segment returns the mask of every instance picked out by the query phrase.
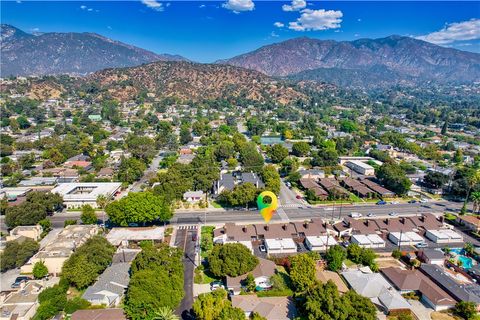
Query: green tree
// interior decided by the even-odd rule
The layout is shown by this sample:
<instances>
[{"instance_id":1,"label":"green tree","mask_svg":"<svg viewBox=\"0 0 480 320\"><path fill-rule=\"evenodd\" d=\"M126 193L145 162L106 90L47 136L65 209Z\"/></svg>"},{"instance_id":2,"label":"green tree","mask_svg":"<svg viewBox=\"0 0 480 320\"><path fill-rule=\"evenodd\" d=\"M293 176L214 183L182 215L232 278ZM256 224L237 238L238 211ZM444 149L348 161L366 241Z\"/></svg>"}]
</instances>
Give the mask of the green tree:
<instances>
[{"instance_id":1,"label":"green tree","mask_svg":"<svg viewBox=\"0 0 480 320\"><path fill-rule=\"evenodd\" d=\"M32 272L35 279L39 279L43 278L48 275L48 269L46 265L45 265L43 261L39 261L34 264L33 270Z\"/></svg>"},{"instance_id":2,"label":"green tree","mask_svg":"<svg viewBox=\"0 0 480 320\"><path fill-rule=\"evenodd\" d=\"M292 145L292 153L297 156L302 157L307 156L310 152L311 149L309 144L307 142L301 141L302 142L297 142Z\"/></svg>"},{"instance_id":3,"label":"green tree","mask_svg":"<svg viewBox=\"0 0 480 320\"><path fill-rule=\"evenodd\" d=\"M15 241L10 241L6 242L5 249L0 255L0 267L2 273L6 271L14 268L18 268L22 266L37 252L39 248L39 244L35 241L29 238L27 238L21 242Z\"/></svg>"},{"instance_id":4,"label":"green tree","mask_svg":"<svg viewBox=\"0 0 480 320\"><path fill-rule=\"evenodd\" d=\"M250 273L249 273L244 281L244 286L245 284L246 291L250 292L254 292L256 288L255 280L254 276Z\"/></svg>"},{"instance_id":5,"label":"green tree","mask_svg":"<svg viewBox=\"0 0 480 320\"><path fill-rule=\"evenodd\" d=\"M344 249L340 246L336 245L331 247L327 250L326 257L327 265L329 270L334 271L338 271L342 266L343 261L346 257L346 253Z\"/></svg>"},{"instance_id":6,"label":"green tree","mask_svg":"<svg viewBox=\"0 0 480 320\"><path fill-rule=\"evenodd\" d=\"M127 138L125 142L128 151L136 158L144 161L145 162L150 162L156 154L155 145L154 141L148 137L131 134Z\"/></svg>"},{"instance_id":7,"label":"green tree","mask_svg":"<svg viewBox=\"0 0 480 320\"><path fill-rule=\"evenodd\" d=\"M35 155L34 153L30 153L23 156L18 160L20 165L22 168L23 169L27 169L32 168L35 163Z\"/></svg>"},{"instance_id":8,"label":"green tree","mask_svg":"<svg viewBox=\"0 0 480 320\"><path fill-rule=\"evenodd\" d=\"M22 129L26 129L30 127L31 125L27 118L23 116L20 116L16 119L21 130Z\"/></svg>"},{"instance_id":9,"label":"green tree","mask_svg":"<svg viewBox=\"0 0 480 320\"><path fill-rule=\"evenodd\" d=\"M235 186L232 191L226 190L221 193L219 197L219 201L228 205L233 206L246 206L254 203L258 192L257 188L256 188L252 183L248 182Z\"/></svg>"},{"instance_id":10,"label":"green tree","mask_svg":"<svg viewBox=\"0 0 480 320\"><path fill-rule=\"evenodd\" d=\"M268 165L263 168L263 169L261 173L262 178L265 184L265 189L271 191L276 194L279 194L280 190L280 176L276 168L272 165Z\"/></svg>"},{"instance_id":11,"label":"green tree","mask_svg":"<svg viewBox=\"0 0 480 320\"><path fill-rule=\"evenodd\" d=\"M316 280L315 261L307 254L301 254L294 256L290 259L291 263L290 273L290 277L295 288L297 292L302 292L312 287L316 284Z\"/></svg>"},{"instance_id":12,"label":"green tree","mask_svg":"<svg viewBox=\"0 0 480 320\"><path fill-rule=\"evenodd\" d=\"M276 144L270 147L269 147L267 152L269 156L273 163L279 163L283 161L288 155L289 154L288 149L283 146L280 144Z\"/></svg>"},{"instance_id":13,"label":"green tree","mask_svg":"<svg viewBox=\"0 0 480 320\"><path fill-rule=\"evenodd\" d=\"M264 164L264 160L261 154L257 150L256 144L249 142L251 143L245 143L240 151L240 159L243 164L245 170L248 171L261 172Z\"/></svg>"},{"instance_id":14,"label":"green tree","mask_svg":"<svg viewBox=\"0 0 480 320\"><path fill-rule=\"evenodd\" d=\"M189 143L189 142L193 140L193 138L190 132L190 128L188 126L184 125L182 125L180 131L180 137L179 135L180 144L184 145Z\"/></svg>"},{"instance_id":15,"label":"green tree","mask_svg":"<svg viewBox=\"0 0 480 320\"><path fill-rule=\"evenodd\" d=\"M143 172L147 169L145 163L141 160L132 157L130 158L126 158L122 156L121 159L119 168L117 173L118 181L123 182L132 183L139 180L143 176Z\"/></svg>"},{"instance_id":16,"label":"green tree","mask_svg":"<svg viewBox=\"0 0 480 320\"><path fill-rule=\"evenodd\" d=\"M97 216L96 216L94 208L87 204L83 206L82 207L82 213L80 218L81 218L82 223L87 225L92 224L96 224L97 222Z\"/></svg>"},{"instance_id":17,"label":"green tree","mask_svg":"<svg viewBox=\"0 0 480 320\"><path fill-rule=\"evenodd\" d=\"M179 320L180 318L175 314L173 309L166 307L161 307L157 312L154 317L153 320Z\"/></svg>"},{"instance_id":18,"label":"green tree","mask_svg":"<svg viewBox=\"0 0 480 320\"><path fill-rule=\"evenodd\" d=\"M110 265L115 249L104 237L99 236L95 236L89 239L74 252L65 262L62 269L62 277L68 281L72 285L80 289L87 287Z\"/></svg>"},{"instance_id":19,"label":"green tree","mask_svg":"<svg viewBox=\"0 0 480 320\"><path fill-rule=\"evenodd\" d=\"M215 245L208 257L208 261L211 272L218 277L227 276L235 277L244 274L253 270L259 262L257 257L253 255L248 248L241 244L237 243L231 243L223 245Z\"/></svg>"},{"instance_id":20,"label":"green tree","mask_svg":"<svg viewBox=\"0 0 480 320\"><path fill-rule=\"evenodd\" d=\"M219 289L209 293L200 294L193 304L193 312L196 320L245 320L245 316L243 310L231 307L231 302L227 298L227 293L224 289Z\"/></svg>"},{"instance_id":21,"label":"green tree","mask_svg":"<svg viewBox=\"0 0 480 320\"><path fill-rule=\"evenodd\" d=\"M477 314L476 306L474 302L460 301L455 306L454 313L466 320L475 319L475 318Z\"/></svg>"},{"instance_id":22,"label":"green tree","mask_svg":"<svg viewBox=\"0 0 480 320\"><path fill-rule=\"evenodd\" d=\"M382 184L388 186L389 190L390 189L399 195L405 195L409 190L412 183L408 178L405 173L398 164L392 163L385 163L377 170L377 176L380 180Z\"/></svg>"},{"instance_id":23,"label":"green tree","mask_svg":"<svg viewBox=\"0 0 480 320\"><path fill-rule=\"evenodd\" d=\"M139 192L137 193L129 193L127 196L108 204L105 210L109 217L112 223L122 226L126 226L130 223L145 223L159 220L164 221L168 220L174 215L170 204L165 201L162 197L157 196L150 192Z\"/></svg>"},{"instance_id":24,"label":"green tree","mask_svg":"<svg viewBox=\"0 0 480 320\"><path fill-rule=\"evenodd\" d=\"M434 188L440 188L444 186L448 181L449 177L439 172L435 171L428 171L424 178L424 182L430 186Z\"/></svg>"},{"instance_id":25,"label":"green tree","mask_svg":"<svg viewBox=\"0 0 480 320\"><path fill-rule=\"evenodd\" d=\"M175 309L181 301L184 295L183 290L178 290L183 287L184 281L183 274L182 253L179 249L170 247L164 244L157 247L150 243L142 247L142 251L138 254L132 263L131 270L131 278L125 301L125 312L132 320L149 319L155 317L162 308Z\"/></svg>"}]
</instances>

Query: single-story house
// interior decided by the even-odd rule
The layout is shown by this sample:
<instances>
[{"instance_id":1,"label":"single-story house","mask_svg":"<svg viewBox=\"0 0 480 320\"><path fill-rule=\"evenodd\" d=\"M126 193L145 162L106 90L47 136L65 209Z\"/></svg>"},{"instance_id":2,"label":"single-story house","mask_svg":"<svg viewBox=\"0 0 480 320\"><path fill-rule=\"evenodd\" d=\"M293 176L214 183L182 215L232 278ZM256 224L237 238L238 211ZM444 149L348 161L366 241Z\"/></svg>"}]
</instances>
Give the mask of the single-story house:
<instances>
[{"instance_id":1,"label":"single-story house","mask_svg":"<svg viewBox=\"0 0 480 320\"><path fill-rule=\"evenodd\" d=\"M445 261L445 256L443 252L439 250L431 249L430 249L419 250L418 255L419 259L423 262L429 264L434 264L438 265L443 266Z\"/></svg>"},{"instance_id":2,"label":"single-story house","mask_svg":"<svg viewBox=\"0 0 480 320\"><path fill-rule=\"evenodd\" d=\"M130 263L124 263L117 263L113 264L106 269L92 286L88 287L82 296L82 298L88 301L93 305L104 305L108 307L119 305L124 295L130 280L129 269L130 271Z\"/></svg>"},{"instance_id":3,"label":"single-story house","mask_svg":"<svg viewBox=\"0 0 480 320\"><path fill-rule=\"evenodd\" d=\"M259 258L259 262L257 266L250 272L255 279L256 286L259 288L267 288L271 287L269 280L271 276L275 274L276 267L274 262L270 260ZM246 279L247 275L246 274L235 277L226 276L226 283L227 289L235 295L240 294L242 286L242 281Z\"/></svg>"},{"instance_id":4,"label":"single-story house","mask_svg":"<svg viewBox=\"0 0 480 320\"><path fill-rule=\"evenodd\" d=\"M122 308L109 308L107 309L94 309L78 310L73 313L70 320L127 320L127 319Z\"/></svg>"},{"instance_id":5,"label":"single-story house","mask_svg":"<svg viewBox=\"0 0 480 320\"><path fill-rule=\"evenodd\" d=\"M199 191L188 191L183 194L183 200L192 203L196 203L202 200L203 199L205 199L205 195L203 191L201 190Z\"/></svg>"},{"instance_id":6,"label":"single-story house","mask_svg":"<svg viewBox=\"0 0 480 320\"><path fill-rule=\"evenodd\" d=\"M116 246L120 246L127 247L130 241L137 242L149 240L154 241L161 242L164 238L164 227L126 227L122 228L120 227L118 228L112 228L106 236L106 238L112 245Z\"/></svg>"},{"instance_id":7,"label":"single-story house","mask_svg":"<svg viewBox=\"0 0 480 320\"><path fill-rule=\"evenodd\" d=\"M252 295L241 295L237 296L232 296L232 306L243 310L247 319L254 312L267 319L283 320L287 320L295 318L297 314L294 303L290 297L266 297L262 298Z\"/></svg>"}]
</instances>

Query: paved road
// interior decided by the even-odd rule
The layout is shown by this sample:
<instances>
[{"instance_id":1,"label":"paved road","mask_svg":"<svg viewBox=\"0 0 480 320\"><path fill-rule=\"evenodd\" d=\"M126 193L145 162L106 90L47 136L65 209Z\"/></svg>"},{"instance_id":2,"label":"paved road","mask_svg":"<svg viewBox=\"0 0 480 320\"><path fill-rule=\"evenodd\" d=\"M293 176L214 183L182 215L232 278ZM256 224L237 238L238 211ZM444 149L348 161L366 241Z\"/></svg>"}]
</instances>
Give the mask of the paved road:
<instances>
[{"instance_id":1,"label":"paved road","mask_svg":"<svg viewBox=\"0 0 480 320\"><path fill-rule=\"evenodd\" d=\"M193 282L194 270L196 266L195 261L195 241L192 241L192 236L196 234L198 240L198 231L196 226L180 226L177 230L175 241L175 246L183 250L185 254L183 259L184 271L184 290L185 296L180 305L176 310L176 314L182 317L182 319L195 319L191 313L191 309L193 305Z\"/></svg>"},{"instance_id":2,"label":"paved road","mask_svg":"<svg viewBox=\"0 0 480 320\"><path fill-rule=\"evenodd\" d=\"M403 203L399 204L375 205L375 204L340 205L330 206L293 208L287 207L283 208L285 215L276 214L272 219L273 222L280 222L288 220L296 221L300 221L316 217L328 220L336 220L341 219L347 216L352 212L358 212L365 216L369 213L373 213L378 217L388 216L389 213L395 212L400 216L418 215L424 213L430 213L439 214L447 211L454 212L459 212L463 203L443 201L422 204L418 203L414 204ZM256 209L249 211L236 210L220 211L201 211L176 213L169 223L174 224L203 224L206 216L206 224L218 224L235 221L240 223L255 222L262 222L263 220ZM81 212L62 212L48 218L52 221L53 228L63 228L64 221L70 219L79 219ZM1 229L6 230L4 223L4 216L0 216ZM103 214L97 213L100 220Z\"/></svg>"},{"instance_id":3,"label":"paved road","mask_svg":"<svg viewBox=\"0 0 480 320\"><path fill-rule=\"evenodd\" d=\"M140 192L141 190L141 186L146 183L148 182L149 178L152 174L155 174L158 170L161 160L162 162L164 150L160 150L159 152L152 161L149 167L144 173L141 179L138 181L132 184L132 185L129 189L129 191L136 192Z\"/></svg>"},{"instance_id":4,"label":"paved road","mask_svg":"<svg viewBox=\"0 0 480 320\"><path fill-rule=\"evenodd\" d=\"M284 181L282 180L281 179L280 186L280 191L279 195L280 205L282 207L294 207L305 206L308 204L303 201L305 200L298 199L296 198L297 194L285 185Z\"/></svg>"}]
</instances>

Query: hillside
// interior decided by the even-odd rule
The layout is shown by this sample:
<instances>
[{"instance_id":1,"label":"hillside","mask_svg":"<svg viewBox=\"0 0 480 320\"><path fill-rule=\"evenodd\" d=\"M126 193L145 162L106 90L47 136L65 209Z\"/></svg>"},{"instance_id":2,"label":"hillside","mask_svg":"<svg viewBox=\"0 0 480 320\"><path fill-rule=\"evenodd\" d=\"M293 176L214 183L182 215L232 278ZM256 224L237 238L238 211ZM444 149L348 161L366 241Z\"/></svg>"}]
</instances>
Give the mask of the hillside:
<instances>
[{"instance_id":1,"label":"hillside","mask_svg":"<svg viewBox=\"0 0 480 320\"><path fill-rule=\"evenodd\" d=\"M127 68L120 68L103 70L90 75L84 80L88 83L95 83L103 90L107 91L113 97L123 101L131 99L143 92L152 93L157 97L175 97L186 100L216 99L234 97L260 101L273 100L281 103L285 103L305 97L282 82L278 82L258 72L237 67L224 65L191 63L187 62L156 62L150 64Z\"/></svg>"},{"instance_id":2,"label":"hillside","mask_svg":"<svg viewBox=\"0 0 480 320\"><path fill-rule=\"evenodd\" d=\"M179 61L187 59L179 56L164 54L158 54L92 33L46 33L35 35L27 33L10 25L1 24L1 65L2 77L13 75L21 76L34 75L70 74L81 75L91 73L106 68L134 66L155 61Z\"/></svg>"},{"instance_id":3,"label":"hillside","mask_svg":"<svg viewBox=\"0 0 480 320\"><path fill-rule=\"evenodd\" d=\"M252 52L217 62L247 68L261 72L271 76L287 76L294 75L295 80L317 80L349 85L350 83L370 85L397 82L417 83L421 81L436 81L443 82L450 81L467 82L474 81L480 78L480 54L443 47L409 37L391 36L386 38L374 39L361 39L349 42L345 41L322 40L307 38L297 38L262 47Z\"/></svg>"}]
</instances>

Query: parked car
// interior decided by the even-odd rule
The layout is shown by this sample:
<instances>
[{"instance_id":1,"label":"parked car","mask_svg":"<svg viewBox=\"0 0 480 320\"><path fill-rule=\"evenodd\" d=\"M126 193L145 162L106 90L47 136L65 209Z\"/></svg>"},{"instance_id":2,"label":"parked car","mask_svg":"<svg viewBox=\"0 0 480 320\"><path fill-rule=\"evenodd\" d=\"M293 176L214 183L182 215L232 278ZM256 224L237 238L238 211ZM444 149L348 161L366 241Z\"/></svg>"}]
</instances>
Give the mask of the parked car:
<instances>
[{"instance_id":1,"label":"parked car","mask_svg":"<svg viewBox=\"0 0 480 320\"><path fill-rule=\"evenodd\" d=\"M26 282L30 280L31 280L31 278L27 276L20 276L16 278L14 282L11 286L11 288L19 288L21 285L21 283Z\"/></svg>"},{"instance_id":2,"label":"parked car","mask_svg":"<svg viewBox=\"0 0 480 320\"><path fill-rule=\"evenodd\" d=\"M219 289L225 289L225 287L221 281L215 281L211 283L210 289L213 291Z\"/></svg>"},{"instance_id":3,"label":"parked car","mask_svg":"<svg viewBox=\"0 0 480 320\"><path fill-rule=\"evenodd\" d=\"M302 199L302 196L300 195L296 195L296 199Z\"/></svg>"},{"instance_id":4,"label":"parked car","mask_svg":"<svg viewBox=\"0 0 480 320\"><path fill-rule=\"evenodd\" d=\"M417 201L415 200L409 200L408 203L411 204L417 203Z\"/></svg>"},{"instance_id":5,"label":"parked car","mask_svg":"<svg viewBox=\"0 0 480 320\"><path fill-rule=\"evenodd\" d=\"M391 212L390 214L389 212L389 216L397 216L399 215L395 212Z\"/></svg>"},{"instance_id":6,"label":"parked car","mask_svg":"<svg viewBox=\"0 0 480 320\"><path fill-rule=\"evenodd\" d=\"M387 204L386 201L381 200L377 202L376 201L376 205L386 205Z\"/></svg>"},{"instance_id":7,"label":"parked car","mask_svg":"<svg viewBox=\"0 0 480 320\"><path fill-rule=\"evenodd\" d=\"M289 182L287 182L285 183L288 188L290 188L291 187L291 183Z\"/></svg>"},{"instance_id":8,"label":"parked car","mask_svg":"<svg viewBox=\"0 0 480 320\"><path fill-rule=\"evenodd\" d=\"M192 241L196 242L197 240L197 235L195 232L192 236Z\"/></svg>"},{"instance_id":9,"label":"parked car","mask_svg":"<svg viewBox=\"0 0 480 320\"><path fill-rule=\"evenodd\" d=\"M376 217L376 214L372 213L368 213L367 216L368 217Z\"/></svg>"},{"instance_id":10,"label":"parked car","mask_svg":"<svg viewBox=\"0 0 480 320\"><path fill-rule=\"evenodd\" d=\"M262 252L266 252L266 247L264 245L260 245L259 248L260 251Z\"/></svg>"},{"instance_id":11,"label":"parked car","mask_svg":"<svg viewBox=\"0 0 480 320\"><path fill-rule=\"evenodd\" d=\"M362 214L357 212L351 212L349 216L353 218L358 218L362 217Z\"/></svg>"},{"instance_id":12,"label":"parked car","mask_svg":"<svg viewBox=\"0 0 480 320\"><path fill-rule=\"evenodd\" d=\"M392 201L389 203L394 204L399 204L399 201Z\"/></svg>"},{"instance_id":13,"label":"parked car","mask_svg":"<svg viewBox=\"0 0 480 320\"><path fill-rule=\"evenodd\" d=\"M428 201L428 199L424 198L423 197L420 201L420 203L427 203Z\"/></svg>"},{"instance_id":14,"label":"parked car","mask_svg":"<svg viewBox=\"0 0 480 320\"><path fill-rule=\"evenodd\" d=\"M428 247L428 243L424 242L420 243L418 243L414 246L417 248L426 248Z\"/></svg>"},{"instance_id":15,"label":"parked car","mask_svg":"<svg viewBox=\"0 0 480 320\"><path fill-rule=\"evenodd\" d=\"M340 244L344 247L347 248L350 244L350 242L348 241L344 241Z\"/></svg>"}]
</instances>

